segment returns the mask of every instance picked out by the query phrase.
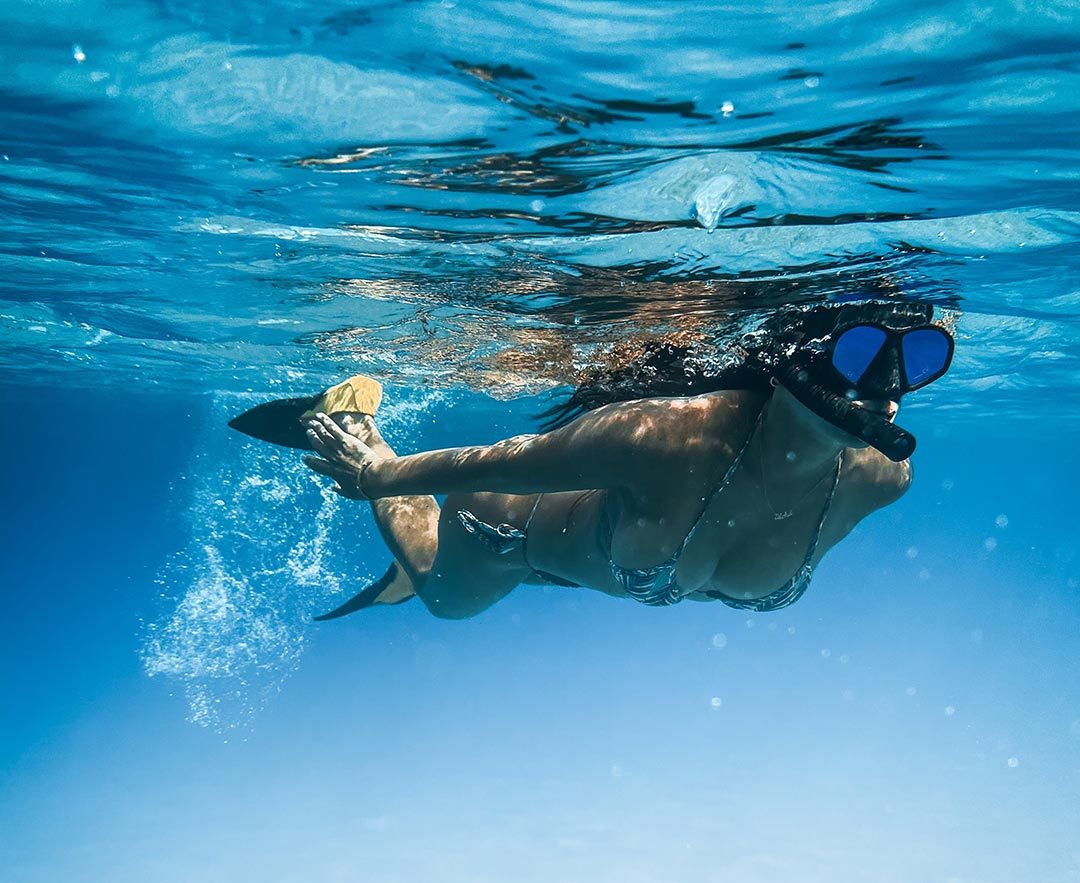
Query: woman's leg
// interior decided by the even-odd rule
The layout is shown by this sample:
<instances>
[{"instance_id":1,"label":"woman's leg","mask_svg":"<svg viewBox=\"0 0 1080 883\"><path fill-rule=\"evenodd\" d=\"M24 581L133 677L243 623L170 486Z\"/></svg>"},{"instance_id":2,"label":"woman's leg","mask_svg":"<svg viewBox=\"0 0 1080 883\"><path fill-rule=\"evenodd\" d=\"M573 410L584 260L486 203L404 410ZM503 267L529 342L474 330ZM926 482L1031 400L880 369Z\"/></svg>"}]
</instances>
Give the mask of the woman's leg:
<instances>
[{"instance_id":1,"label":"woman's leg","mask_svg":"<svg viewBox=\"0 0 1080 883\"><path fill-rule=\"evenodd\" d=\"M435 559L440 508L434 496L400 496L369 501L376 523L384 540L397 561L402 566L414 587L425 580ZM370 414L346 413L332 415L343 429L361 440L381 456L392 457L397 456L380 434Z\"/></svg>"},{"instance_id":2,"label":"woman's leg","mask_svg":"<svg viewBox=\"0 0 1080 883\"><path fill-rule=\"evenodd\" d=\"M524 525L534 498L491 494L450 495L442 511L433 496L405 496L371 500L372 511L381 535L412 584L412 590L436 616L444 618L466 618L480 612L506 595L531 572L519 551L501 555L486 549L462 527L457 515L458 509L469 509L481 519ZM368 414L334 415L342 426L382 456L396 456ZM385 603L409 596L398 588L393 598L379 598Z\"/></svg>"},{"instance_id":3,"label":"woman's leg","mask_svg":"<svg viewBox=\"0 0 1080 883\"><path fill-rule=\"evenodd\" d=\"M474 616L500 600L531 575L532 569L526 564L521 546L501 554L487 547L464 527L457 513L464 508L481 520L493 525L508 523L520 529L526 524L536 496L516 496L490 493L450 494L446 499L439 522L437 554L426 581L418 590L419 595L431 612L440 617L458 619Z\"/></svg>"}]
</instances>

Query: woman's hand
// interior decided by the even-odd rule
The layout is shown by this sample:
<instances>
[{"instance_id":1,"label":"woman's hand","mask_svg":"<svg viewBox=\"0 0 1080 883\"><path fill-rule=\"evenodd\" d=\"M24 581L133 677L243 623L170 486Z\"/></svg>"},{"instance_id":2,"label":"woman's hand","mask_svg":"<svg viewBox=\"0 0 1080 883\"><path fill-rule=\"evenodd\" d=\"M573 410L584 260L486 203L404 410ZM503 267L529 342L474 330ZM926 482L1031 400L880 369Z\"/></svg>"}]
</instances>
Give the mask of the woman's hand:
<instances>
[{"instance_id":1,"label":"woman's hand","mask_svg":"<svg viewBox=\"0 0 1080 883\"><path fill-rule=\"evenodd\" d=\"M356 500L371 500L363 488L363 477L366 470L375 462L381 459L373 450L354 436L346 432L328 415L320 413L308 423L307 436L313 447L324 459L309 455L304 457L305 464L314 471L334 479L337 485L332 490L344 497Z\"/></svg>"}]
</instances>

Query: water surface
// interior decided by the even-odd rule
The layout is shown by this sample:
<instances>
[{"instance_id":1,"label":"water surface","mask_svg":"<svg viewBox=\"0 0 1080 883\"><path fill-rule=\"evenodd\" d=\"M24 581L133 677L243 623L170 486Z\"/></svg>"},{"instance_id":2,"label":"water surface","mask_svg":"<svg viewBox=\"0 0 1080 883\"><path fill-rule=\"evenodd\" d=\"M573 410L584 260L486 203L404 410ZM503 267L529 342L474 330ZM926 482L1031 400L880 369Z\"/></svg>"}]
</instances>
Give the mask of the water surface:
<instances>
[{"instance_id":1,"label":"water surface","mask_svg":"<svg viewBox=\"0 0 1080 883\"><path fill-rule=\"evenodd\" d=\"M1080 878L1075 795L1080 788L1080 608L1075 505L1080 404L1080 186L1080 13L1068 2L470 3L8 2L0 16L0 399L3 405L3 732L0 736L0 854L10 880L592 880L1066 881ZM789 611L751 617L711 604L654 610L570 590L522 589L475 621L440 623L414 603L316 627L309 616L348 595L389 560L364 509L333 498L287 451L269 450L224 429L228 417L264 398L309 393L360 370L386 381L385 431L402 451L493 440L532 428L531 417L612 348L671 333L692 334L708 359L775 307L884 291L949 305L959 313L957 358L950 376L906 401L902 422L920 437L913 491L828 554L808 595Z\"/></svg>"}]
</instances>

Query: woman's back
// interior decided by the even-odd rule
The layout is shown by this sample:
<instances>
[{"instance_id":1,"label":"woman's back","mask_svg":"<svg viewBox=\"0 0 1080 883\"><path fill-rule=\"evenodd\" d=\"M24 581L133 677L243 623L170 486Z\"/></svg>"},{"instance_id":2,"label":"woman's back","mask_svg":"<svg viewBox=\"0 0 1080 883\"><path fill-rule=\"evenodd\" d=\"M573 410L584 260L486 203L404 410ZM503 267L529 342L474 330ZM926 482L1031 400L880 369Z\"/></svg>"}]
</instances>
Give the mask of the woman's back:
<instances>
[{"instance_id":1,"label":"woman's back","mask_svg":"<svg viewBox=\"0 0 1080 883\"><path fill-rule=\"evenodd\" d=\"M797 487L798 499L778 486L772 493L792 505L778 512L769 501L769 484L763 480L766 440L763 433L770 398L756 393L720 392L687 399L647 400L610 406L612 410L633 413L634 423L647 429L647 436L640 439L641 460L625 485L545 500L546 517L530 530L529 563L571 580L655 604L671 603L693 592L742 601L776 594L775 604L791 602L805 587L811 565L865 515L902 492L908 472L868 449L847 451L845 466L842 449L795 472L806 487ZM782 454L784 462L798 458L801 445L796 437Z\"/></svg>"}]
</instances>

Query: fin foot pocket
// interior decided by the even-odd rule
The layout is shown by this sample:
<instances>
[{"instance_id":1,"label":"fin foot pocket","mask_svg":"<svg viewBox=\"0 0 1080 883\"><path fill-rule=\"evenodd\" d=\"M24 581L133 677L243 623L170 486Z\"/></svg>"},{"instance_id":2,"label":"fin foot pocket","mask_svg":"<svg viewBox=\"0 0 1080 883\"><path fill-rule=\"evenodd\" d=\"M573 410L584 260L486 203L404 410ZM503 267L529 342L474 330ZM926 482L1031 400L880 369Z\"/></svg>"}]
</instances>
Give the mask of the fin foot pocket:
<instances>
[{"instance_id":1,"label":"fin foot pocket","mask_svg":"<svg viewBox=\"0 0 1080 883\"><path fill-rule=\"evenodd\" d=\"M344 412L357 412L374 415L382 400L382 387L376 380L363 375L357 375L314 396L277 400L261 404L246 411L229 421L228 425L235 430L258 439L282 446L306 450L314 450L306 436L305 422L319 412L330 414Z\"/></svg>"}]
</instances>

